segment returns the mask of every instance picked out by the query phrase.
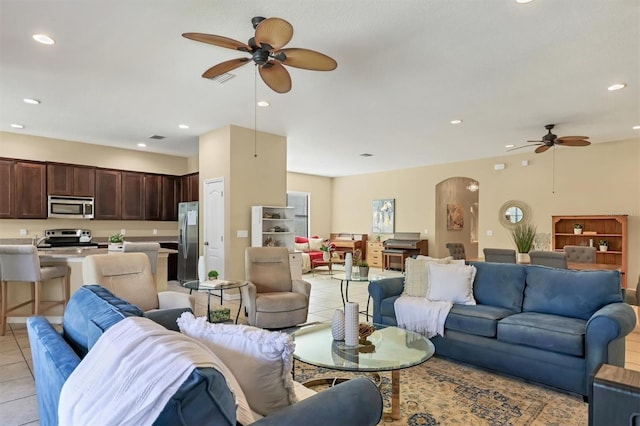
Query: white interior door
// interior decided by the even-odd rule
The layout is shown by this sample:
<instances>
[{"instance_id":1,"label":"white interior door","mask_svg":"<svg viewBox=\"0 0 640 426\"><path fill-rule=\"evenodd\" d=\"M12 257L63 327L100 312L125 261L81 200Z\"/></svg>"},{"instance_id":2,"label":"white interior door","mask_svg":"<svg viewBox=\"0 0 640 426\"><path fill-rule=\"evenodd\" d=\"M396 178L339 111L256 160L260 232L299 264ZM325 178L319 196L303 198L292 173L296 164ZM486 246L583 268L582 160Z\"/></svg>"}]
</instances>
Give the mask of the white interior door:
<instances>
[{"instance_id":1,"label":"white interior door","mask_svg":"<svg viewBox=\"0 0 640 426\"><path fill-rule=\"evenodd\" d=\"M206 270L208 271L213 269L219 272L219 279L225 279L224 264L225 255L224 242L224 178L209 179L204 181L204 229L203 233L204 239L204 251Z\"/></svg>"}]
</instances>

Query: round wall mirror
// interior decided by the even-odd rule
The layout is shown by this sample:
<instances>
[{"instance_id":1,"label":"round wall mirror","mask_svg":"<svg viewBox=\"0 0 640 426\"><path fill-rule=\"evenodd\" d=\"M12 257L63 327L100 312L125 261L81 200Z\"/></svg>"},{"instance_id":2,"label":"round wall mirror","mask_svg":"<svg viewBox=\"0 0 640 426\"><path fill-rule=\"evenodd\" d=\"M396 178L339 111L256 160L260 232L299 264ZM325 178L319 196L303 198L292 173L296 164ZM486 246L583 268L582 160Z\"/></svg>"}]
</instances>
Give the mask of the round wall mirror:
<instances>
[{"instance_id":1,"label":"round wall mirror","mask_svg":"<svg viewBox=\"0 0 640 426\"><path fill-rule=\"evenodd\" d=\"M512 228L521 223L526 223L530 218L530 211L528 206L523 202L515 200L510 200L503 204L499 210L499 219L502 225L508 228Z\"/></svg>"}]
</instances>

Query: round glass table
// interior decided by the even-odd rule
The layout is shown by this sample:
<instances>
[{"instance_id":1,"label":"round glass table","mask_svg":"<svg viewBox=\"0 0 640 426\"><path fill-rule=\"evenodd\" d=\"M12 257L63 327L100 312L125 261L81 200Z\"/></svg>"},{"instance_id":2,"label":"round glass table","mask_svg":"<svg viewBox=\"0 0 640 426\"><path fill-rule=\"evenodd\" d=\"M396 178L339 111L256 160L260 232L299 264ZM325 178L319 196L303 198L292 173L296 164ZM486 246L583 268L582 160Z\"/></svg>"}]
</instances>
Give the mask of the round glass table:
<instances>
[{"instance_id":1,"label":"round glass table","mask_svg":"<svg viewBox=\"0 0 640 426\"><path fill-rule=\"evenodd\" d=\"M210 301L212 292L216 291L220 291L220 294L215 296L220 297L220 303L222 306L224 290L238 289L240 300L235 320L236 325L237 324L242 305L242 293L241 288L247 286L248 282L241 282L221 280L215 280L202 282L198 280L191 281L187 281L181 285L186 288L190 289L190 295L193 290L200 291L207 291L207 320L210 321L211 306Z\"/></svg>"},{"instance_id":2,"label":"round glass table","mask_svg":"<svg viewBox=\"0 0 640 426\"><path fill-rule=\"evenodd\" d=\"M400 419L400 370L421 364L429 359L435 352L434 345L425 337L417 333L396 327L374 324L377 330L357 346L346 346L344 341L335 341L332 336L330 323L320 323L301 327L292 332L295 343L294 359L316 366L342 371L363 372L380 372L391 371L392 396L391 413L384 413L386 417L396 420ZM348 379L320 379L304 383L308 386L331 382L337 383Z\"/></svg>"}]
</instances>

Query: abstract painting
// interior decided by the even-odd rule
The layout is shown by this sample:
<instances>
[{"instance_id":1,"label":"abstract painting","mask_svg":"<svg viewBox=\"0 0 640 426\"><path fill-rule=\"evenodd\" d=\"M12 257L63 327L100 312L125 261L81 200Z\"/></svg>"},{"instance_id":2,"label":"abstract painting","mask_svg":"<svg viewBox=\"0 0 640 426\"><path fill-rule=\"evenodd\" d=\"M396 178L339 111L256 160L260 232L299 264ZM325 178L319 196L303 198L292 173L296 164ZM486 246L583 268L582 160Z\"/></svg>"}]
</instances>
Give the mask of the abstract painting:
<instances>
[{"instance_id":1,"label":"abstract painting","mask_svg":"<svg viewBox=\"0 0 640 426\"><path fill-rule=\"evenodd\" d=\"M447 230L462 230L464 223L464 214L462 206L457 204L447 204Z\"/></svg>"},{"instance_id":2,"label":"abstract painting","mask_svg":"<svg viewBox=\"0 0 640 426\"><path fill-rule=\"evenodd\" d=\"M394 223L395 199L380 199L378 200L373 200L372 205L372 233L389 234L394 233Z\"/></svg>"}]
</instances>

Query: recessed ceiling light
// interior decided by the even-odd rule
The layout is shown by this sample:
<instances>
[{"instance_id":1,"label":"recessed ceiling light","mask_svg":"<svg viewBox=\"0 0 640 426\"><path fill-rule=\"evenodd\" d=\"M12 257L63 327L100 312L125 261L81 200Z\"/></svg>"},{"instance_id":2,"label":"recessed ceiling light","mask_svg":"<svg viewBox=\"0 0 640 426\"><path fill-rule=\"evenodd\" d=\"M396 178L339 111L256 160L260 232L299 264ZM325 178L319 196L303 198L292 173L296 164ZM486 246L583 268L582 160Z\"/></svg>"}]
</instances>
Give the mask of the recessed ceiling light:
<instances>
[{"instance_id":1,"label":"recessed ceiling light","mask_svg":"<svg viewBox=\"0 0 640 426\"><path fill-rule=\"evenodd\" d=\"M257 105L261 107L266 107L270 106L270 103L267 101L261 101L257 102Z\"/></svg>"},{"instance_id":2,"label":"recessed ceiling light","mask_svg":"<svg viewBox=\"0 0 640 426\"><path fill-rule=\"evenodd\" d=\"M626 87L626 84L624 83L617 83L608 87L609 92L610 91L614 91L622 89Z\"/></svg>"},{"instance_id":3,"label":"recessed ceiling light","mask_svg":"<svg viewBox=\"0 0 640 426\"><path fill-rule=\"evenodd\" d=\"M533 0L516 0L517 3L523 4L531 2Z\"/></svg>"},{"instance_id":4,"label":"recessed ceiling light","mask_svg":"<svg viewBox=\"0 0 640 426\"><path fill-rule=\"evenodd\" d=\"M10 126L13 128L19 129L23 129L24 127L24 125L18 124L11 124Z\"/></svg>"},{"instance_id":5,"label":"recessed ceiling light","mask_svg":"<svg viewBox=\"0 0 640 426\"><path fill-rule=\"evenodd\" d=\"M504 148L512 148L516 146L513 144L508 144L504 146L506 147Z\"/></svg>"},{"instance_id":6,"label":"recessed ceiling light","mask_svg":"<svg viewBox=\"0 0 640 426\"><path fill-rule=\"evenodd\" d=\"M137 146L140 147L147 147L147 144L143 143L138 143Z\"/></svg>"},{"instance_id":7,"label":"recessed ceiling light","mask_svg":"<svg viewBox=\"0 0 640 426\"><path fill-rule=\"evenodd\" d=\"M44 34L35 34L32 36L34 40L42 44L48 45L52 45L56 42L53 39L48 36Z\"/></svg>"},{"instance_id":8,"label":"recessed ceiling light","mask_svg":"<svg viewBox=\"0 0 640 426\"><path fill-rule=\"evenodd\" d=\"M450 123L454 125L463 123L461 119L453 119L455 120L451 120Z\"/></svg>"},{"instance_id":9,"label":"recessed ceiling light","mask_svg":"<svg viewBox=\"0 0 640 426\"><path fill-rule=\"evenodd\" d=\"M640 130L640 125L635 125L637 126L633 126L632 129L635 130Z\"/></svg>"},{"instance_id":10,"label":"recessed ceiling light","mask_svg":"<svg viewBox=\"0 0 640 426\"><path fill-rule=\"evenodd\" d=\"M181 129L189 129L189 126L184 124L180 124L178 127Z\"/></svg>"},{"instance_id":11,"label":"recessed ceiling light","mask_svg":"<svg viewBox=\"0 0 640 426\"><path fill-rule=\"evenodd\" d=\"M30 98L27 98L23 99L24 102L30 104L39 104L42 102L39 100Z\"/></svg>"}]
</instances>

